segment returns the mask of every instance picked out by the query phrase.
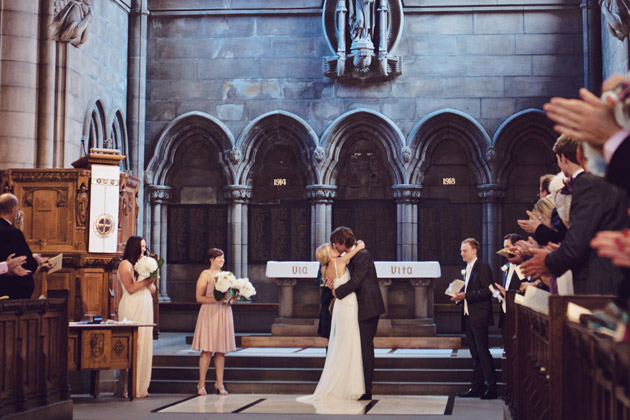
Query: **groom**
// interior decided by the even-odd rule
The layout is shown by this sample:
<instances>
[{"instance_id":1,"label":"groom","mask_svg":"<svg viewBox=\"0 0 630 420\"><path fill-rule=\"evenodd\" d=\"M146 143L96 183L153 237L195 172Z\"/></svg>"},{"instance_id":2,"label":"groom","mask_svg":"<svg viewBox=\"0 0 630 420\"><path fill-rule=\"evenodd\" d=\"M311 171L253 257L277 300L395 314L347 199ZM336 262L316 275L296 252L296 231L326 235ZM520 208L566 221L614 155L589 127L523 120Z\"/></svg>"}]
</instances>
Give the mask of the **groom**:
<instances>
[{"instance_id":1,"label":"groom","mask_svg":"<svg viewBox=\"0 0 630 420\"><path fill-rule=\"evenodd\" d=\"M358 316L363 364L365 388L365 393L359 400L372 400L372 384L374 369L374 345L373 341L378 327L379 316L385 312L385 308L377 279L376 270L373 259L367 249L362 249L350 261L348 268L350 275L350 280L346 283L333 290L333 295L338 299L342 299L354 291L358 301ZM354 247L356 241L351 228L341 226L335 229L332 233L330 239L336 251L341 254L349 251Z\"/></svg>"}]
</instances>

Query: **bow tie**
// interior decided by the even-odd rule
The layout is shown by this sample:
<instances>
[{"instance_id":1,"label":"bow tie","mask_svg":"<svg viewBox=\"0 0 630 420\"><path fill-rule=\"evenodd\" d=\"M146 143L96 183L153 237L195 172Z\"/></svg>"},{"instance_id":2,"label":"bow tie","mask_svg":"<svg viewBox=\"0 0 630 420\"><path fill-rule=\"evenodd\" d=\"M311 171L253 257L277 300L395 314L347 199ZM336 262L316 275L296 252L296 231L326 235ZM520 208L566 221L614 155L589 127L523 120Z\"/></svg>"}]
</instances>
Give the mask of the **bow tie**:
<instances>
[{"instance_id":1,"label":"bow tie","mask_svg":"<svg viewBox=\"0 0 630 420\"><path fill-rule=\"evenodd\" d=\"M575 178L571 177L567 179L563 180L564 186L559 192L562 194L567 195L572 194L574 181L575 181Z\"/></svg>"}]
</instances>

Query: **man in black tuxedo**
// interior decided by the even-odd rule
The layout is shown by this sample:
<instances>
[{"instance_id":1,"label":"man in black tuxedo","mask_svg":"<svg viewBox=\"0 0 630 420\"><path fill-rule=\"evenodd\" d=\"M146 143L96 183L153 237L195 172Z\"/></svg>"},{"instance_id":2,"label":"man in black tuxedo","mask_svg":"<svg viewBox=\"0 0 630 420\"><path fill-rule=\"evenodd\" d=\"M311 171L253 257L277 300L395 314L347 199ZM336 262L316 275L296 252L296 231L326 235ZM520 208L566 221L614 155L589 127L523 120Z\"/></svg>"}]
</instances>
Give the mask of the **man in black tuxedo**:
<instances>
[{"instance_id":1,"label":"man in black tuxedo","mask_svg":"<svg viewBox=\"0 0 630 420\"><path fill-rule=\"evenodd\" d=\"M0 261L5 261L13 254L26 257L26 261L23 265L24 269L30 272L24 276L11 275L7 275L0 277L0 296L8 295L10 299L29 299L34 290L34 282L32 274L37 269L38 264L34 258L22 232L13 225L19 210L19 203L17 197L12 194L7 193L0 195Z\"/></svg>"},{"instance_id":2,"label":"man in black tuxedo","mask_svg":"<svg viewBox=\"0 0 630 420\"><path fill-rule=\"evenodd\" d=\"M558 249L552 252L546 249L532 250L534 257L520 266L524 274L536 278L550 274L556 277L571 269L573 273L574 294L618 294L620 285L624 276L620 268L614 266L609 259L598 256L596 251L590 247L590 241L599 230L620 230L628 225L628 198L625 192L602 178L585 172L579 162L583 159L580 144L577 140L563 135L558 138L553 148L557 158L558 165L568 180L566 187L573 194L569 216L570 226L563 241Z\"/></svg>"},{"instance_id":3,"label":"man in black tuxedo","mask_svg":"<svg viewBox=\"0 0 630 420\"><path fill-rule=\"evenodd\" d=\"M493 360L489 350L488 339L489 326L493 324L492 305L492 294L488 287L493 283L491 268L487 264L477 259L477 255L480 248L479 242L473 238L467 238L461 244L460 251L463 261L467 263L465 279L466 284L463 292L458 293L450 299L457 303L462 303L462 327L465 332L473 362L473 377L470 389L463 393L459 393L458 397L481 397L481 399L497 399L496 377Z\"/></svg>"},{"instance_id":4,"label":"man in black tuxedo","mask_svg":"<svg viewBox=\"0 0 630 420\"><path fill-rule=\"evenodd\" d=\"M361 249L350 261L348 268L350 275L350 280L346 283L333 290L333 295L338 299L342 299L352 292L356 293L358 304L358 316L363 364L365 387L365 393L359 400L372 400L372 385L374 369L374 345L373 341L377 330L380 315L386 312L378 282L374 262L367 249ZM331 234L330 239L335 249L341 254L349 251L357 243L351 228L341 226L335 229Z\"/></svg>"},{"instance_id":5,"label":"man in black tuxedo","mask_svg":"<svg viewBox=\"0 0 630 420\"><path fill-rule=\"evenodd\" d=\"M504 248L508 253L507 262L502 268L503 277L500 289L505 299L508 290L519 290L521 285L521 279L516 271L516 267L523 262L523 258L517 253L517 249L515 245L518 241L522 240L521 236L515 233L505 235L504 240ZM504 346L506 341L505 330L504 326L505 320L506 303L504 301L502 305L502 311L500 312L499 323L498 325L502 332Z\"/></svg>"}]
</instances>

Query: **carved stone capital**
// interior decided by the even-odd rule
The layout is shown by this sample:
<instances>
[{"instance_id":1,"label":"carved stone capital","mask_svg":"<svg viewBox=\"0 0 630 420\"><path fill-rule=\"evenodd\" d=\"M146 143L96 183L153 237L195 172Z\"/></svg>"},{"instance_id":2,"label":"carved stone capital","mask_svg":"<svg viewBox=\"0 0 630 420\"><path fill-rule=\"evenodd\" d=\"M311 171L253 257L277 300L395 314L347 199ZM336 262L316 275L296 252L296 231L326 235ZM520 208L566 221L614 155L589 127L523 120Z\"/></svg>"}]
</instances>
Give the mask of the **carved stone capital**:
<instances>
[{"instance_id":1,"label":"carved stone capital","mask_svg":"<svg viewBox=\"0 0 630 420\"><path fill-rule=\"evenodd\" d=\"M275 278L274 281L279 287L293 287L297 285L297 279L285 278Z\"/></svg>"},{"instance_id":2,"label":"carved stone capital","mask_svg":"<svg viewBox=\"0 0 630 420\"><path fill-rule=\"evenodd\" d=\"M422 196L422 186L413 185L409 184L399 184L392 187L394 199L400 204L413 204L418 203Z\"/></svg>"},{"instance_id":3,"label":"carved stone capital","mask_svg":"<svg viewBox=\"0 0 630 420\"><path fill-rule=\"evenodd\" d=\"M392 279L378 279L378 283L380 287L387 287L391 286L393 282Z\"/></svg>"},{"instance_id":4,"label":"carved stone capital","mask_svg":"<svg viewBox=\"0 0 630 420\"><path fill-rule=\"evenodd\" d=\"M159 185L149 186L149 191L150 199L151 203L160 204L166 203L172 199L172 187L168 186Z\"/></svg>"},{"instance_id":5,"label":"carved stone capital","mask_svg":"<svg viewBox=\"0 0 630 420\"><path fill-rule=\"evenodd\" d=\"M334 185L310 185L306 187L307 191L307 196L312 202L316 203L325 204L331 204L336 197L336 191L337 187Z\"/></svg>"},{"instance_id":6,"label":"carved stone capital","mask_svg":"<svg viewBox=\"0 0 630 420\"><path fill-rule=\"evenodd\" d=\"M252 196L252 192L253 188L248 185L229 185L224 187L224 195L227 200L237 203L243 204L248 203Z\"/></svg>"},{"instance_id":7,"label":"carved stone capital","mask_svg":"<svg viewBox=\"0 0 630 420\"><path fill-rule=\"evenodd\" d=\"M413 287L429 287L431 284L432 280L430 279L411 279L410 282Z\"/></svg>"},{"instance_id":8,"label":"carved stone capital","mask_svg":"<svg viewBox=\"0 0 630 420\"><path fill-rule=\"evenodd\" d=\"M480 198L483 203L495 203L500 201L504 199L506 195L506 186L497 184L487 184L478 186L478 193Z\"/></svg>"}]
</instances>

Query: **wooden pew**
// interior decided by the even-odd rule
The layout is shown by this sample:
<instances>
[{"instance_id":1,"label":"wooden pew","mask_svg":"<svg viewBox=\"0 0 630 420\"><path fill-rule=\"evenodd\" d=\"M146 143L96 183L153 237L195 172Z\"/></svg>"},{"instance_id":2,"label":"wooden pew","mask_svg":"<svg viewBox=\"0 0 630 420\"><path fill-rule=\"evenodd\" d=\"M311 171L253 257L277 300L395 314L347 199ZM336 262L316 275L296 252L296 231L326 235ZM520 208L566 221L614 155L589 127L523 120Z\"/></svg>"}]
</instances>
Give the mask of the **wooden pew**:
<instances>
[{"instance_id":1,"label":"wooden pew","mask_svg":"<svg viewBox=\"0 0 630 420\"><path fill-rule=\"evenodd\" d=\"M609 296L550 296L548 316L514 303L514 292L509 292L506 319L506 354L503 371L506 384L506 401L514 417L520 419L552 420L561 419L630 419L630 345L614 343L609 338L598 335L577 324L566 320L567 303L572 302L589 309L600 309L613 299Z\"/></svg>"},{"instance_id":2,"label":"wooden pew","mask_svg":"<svg viewBox=\"0 0 630 420\"><path fill-rule=\"evenodd\" d=\"M72 419L72 402L70 398L67 373L68 353L68 333L67 298L52 298L39 300L9 300L0 302L0 390L0 418L10 415L19 417L10 418L33 418Z\"/></svg>"}]
</instances>

